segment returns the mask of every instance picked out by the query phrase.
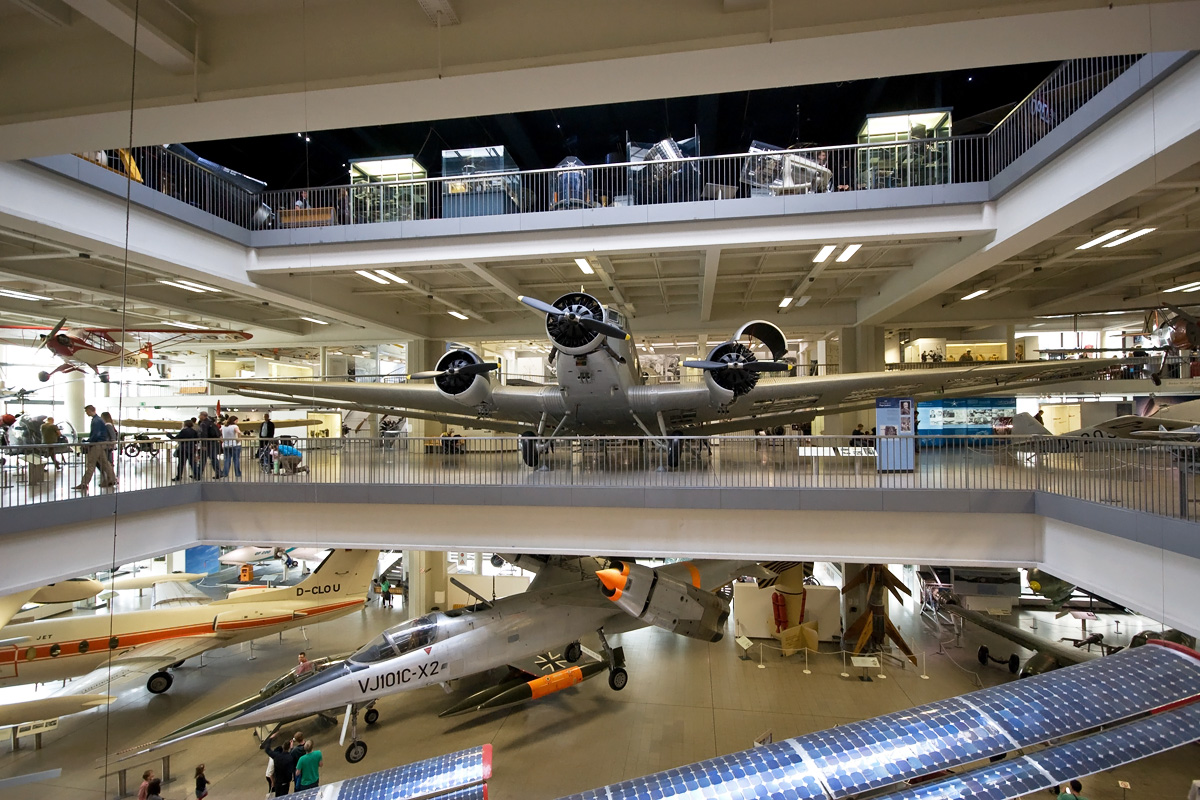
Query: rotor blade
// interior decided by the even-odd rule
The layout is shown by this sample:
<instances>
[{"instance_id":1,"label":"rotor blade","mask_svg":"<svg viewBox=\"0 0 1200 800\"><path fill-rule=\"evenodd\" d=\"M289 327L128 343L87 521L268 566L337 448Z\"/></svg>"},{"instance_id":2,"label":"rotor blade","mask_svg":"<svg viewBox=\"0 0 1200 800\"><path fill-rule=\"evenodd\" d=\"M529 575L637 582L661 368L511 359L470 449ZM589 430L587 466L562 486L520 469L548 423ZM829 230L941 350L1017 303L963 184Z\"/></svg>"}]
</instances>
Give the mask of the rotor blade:
<instances>
[{"instance_id":1,"label":"rotor blade","mask_svg":"<svg viewBox=\"0 0 1200 800\"><path fill-rule=\"evenodd\" d=\"M519 301L539 311L556 316L561 316L566 312L540 300L526 296L518 296Z\"/></svg>"},{"instance_id":2,"label":"rotor blade","mask_svg":"<svg viewBox=\"0 0 1200 800\"><path fill-rule=\"evenodd\" d=\"M593 332L602 334L606 336L623 340L630 340L630 335L619 327L597 320L585 318L579 318L578 323L581 327Z\"/></svg>"}]
</instances>

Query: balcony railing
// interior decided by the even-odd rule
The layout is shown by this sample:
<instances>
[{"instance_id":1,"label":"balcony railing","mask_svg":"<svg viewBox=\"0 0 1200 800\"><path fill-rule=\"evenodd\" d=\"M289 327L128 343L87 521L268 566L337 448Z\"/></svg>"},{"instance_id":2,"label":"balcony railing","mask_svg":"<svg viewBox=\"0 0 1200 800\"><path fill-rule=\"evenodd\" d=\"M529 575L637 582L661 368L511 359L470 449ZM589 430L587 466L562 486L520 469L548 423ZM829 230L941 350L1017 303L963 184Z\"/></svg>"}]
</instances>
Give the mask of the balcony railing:
<instances>
[{"instance_id":1,"label":"balcony railing","mask_svg":"<svg viewBox=\"0 0 1200 800\"><path fill-rule=\"evenodd\" d=\"M588 437L533 440L513 436L414 438L388 436L381 438L316 438L291 440L303 455L297 465L270 453L257 438L245 437L238 452L229 456L241 469L225 481L260 484L305 483L338 484L763 489L800 492L810 489L903 489L1039 491L1151 514L1197 521L1199 444L1035 437L926 436L912 437L754 436L680 437L669 439ZM0 508L74 499L86 465L82 448L4 447ZM124 441L114 455L121 492L176 486L213 476L212 459L225 460L219 442L206 442L181 466L174 441ZM92 493L112 492L92 486Z\"/></svg>"}]
</instances>

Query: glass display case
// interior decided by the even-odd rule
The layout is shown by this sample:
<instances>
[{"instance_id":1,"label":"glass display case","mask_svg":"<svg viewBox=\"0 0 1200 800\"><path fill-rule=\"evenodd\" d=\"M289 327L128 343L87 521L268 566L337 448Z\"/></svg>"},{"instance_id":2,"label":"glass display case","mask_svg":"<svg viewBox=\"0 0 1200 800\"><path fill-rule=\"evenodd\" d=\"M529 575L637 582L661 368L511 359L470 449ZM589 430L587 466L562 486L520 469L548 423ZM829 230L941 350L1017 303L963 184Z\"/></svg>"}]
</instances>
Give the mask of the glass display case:
<instances>
[{"instance_id":1,"label":"glass display case","mask_svg":"<svg viewBox=\"0 0 1200 800\"><path fill-rule=\"evenodd\" d=\"M365 223L422 220L428 218L428 196L427 171L411 154L402 156L349 160L352 223Z\"/></svg>"},{"instance_id":2,"label":"glass display case","mask_svg":"<svg viewBox=\"0 0 1200 800\"><path fill-rule=\"evenodd\" d=\"M524 210L521 181L516 164L503 146L442 150L442 217L447 218L518 213Z\"/></svg>"},{"instance_id":3,"label":"glass display case","mask_svg":"<svg viewBox=\"0 0 1200 800\"><path fill-rule=\"evenodd\" d=\"M687 139L677 140L670 138L654 143L627 142L628 177L629 201L631 205L683 202L701 199L703 188L703 179L697 161L687 160L699 155L699 140L697 135Z\"/></svg>"},{"instance_id":4,"label":"glass display case","mask_svg":"<svg viewBox=\"0 0 1200 800\"><path fill-rule=\"evenodd\" d=\"M898 113L868 115L858 134L858 144L871 146L859 148L857 188L887 188L946 184L951 177L951 159L950 140L952 125L952 109L941 108Z\"/></svg>"}]
</instances>

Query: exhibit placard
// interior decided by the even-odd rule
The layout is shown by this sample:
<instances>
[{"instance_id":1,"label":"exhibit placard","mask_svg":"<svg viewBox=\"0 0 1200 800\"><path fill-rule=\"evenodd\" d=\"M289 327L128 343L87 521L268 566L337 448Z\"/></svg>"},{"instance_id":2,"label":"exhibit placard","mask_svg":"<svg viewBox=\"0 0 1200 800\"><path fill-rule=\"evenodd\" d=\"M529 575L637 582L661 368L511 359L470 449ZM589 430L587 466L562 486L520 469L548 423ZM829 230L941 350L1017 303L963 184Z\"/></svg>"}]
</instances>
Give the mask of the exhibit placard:
<instances>
[{"instance_id":1,"label":"exhibit placard","mask_svg":"<svg viewBox=\"0 0 1200 800\"><path fill-rule=\"evenodd\" d=\"M910 472L914 471L915 455L914 425L916 417L915 404L912 398L876 398L876 429L877 471L882 472Z\"/></svg>"}]
</instances>

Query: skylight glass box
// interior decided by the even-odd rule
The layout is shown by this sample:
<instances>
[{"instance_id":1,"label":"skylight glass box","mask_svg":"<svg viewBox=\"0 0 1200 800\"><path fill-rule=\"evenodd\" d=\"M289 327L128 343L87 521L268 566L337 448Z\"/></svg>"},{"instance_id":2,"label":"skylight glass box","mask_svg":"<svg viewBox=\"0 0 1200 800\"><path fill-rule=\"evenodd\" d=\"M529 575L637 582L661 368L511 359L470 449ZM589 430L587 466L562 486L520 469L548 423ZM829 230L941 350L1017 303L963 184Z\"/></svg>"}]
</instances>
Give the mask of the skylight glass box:
<instances>
[{"instance_id":1,"label":"skylight glass box","mask_svg":"<svg viewBox=\"0 0 1200 800\"><path fill-rule=\"evenodd\" d=\"M523 209L522 187L517 165L503 146L442 150L442 218L520 213Z\"/></svg>"},{"instance_id":2,"label":"skylight glass box","mask_svg":"<svg viewBox=\"0 0 1200 800\"><path fill-rule=\"evenodd\" d=\"M951 175L951 156L952 108L940 108L896 113L873 114L867 116L858 134L859 149L857 187L861 189L938 185L948 183Z\"/></svg>"},{"instance_id":3,"label":"skylight glass box","mask_svg":"<svg viewBox=\"0 0 1200 800\"><path fill-rule=\"evenodd\" d=\"M428 171L411 155L400 156L354 159L348 162L350 175L353 223L365 223L422 220L428 218Z\"/></svg>"}]
</instances>

